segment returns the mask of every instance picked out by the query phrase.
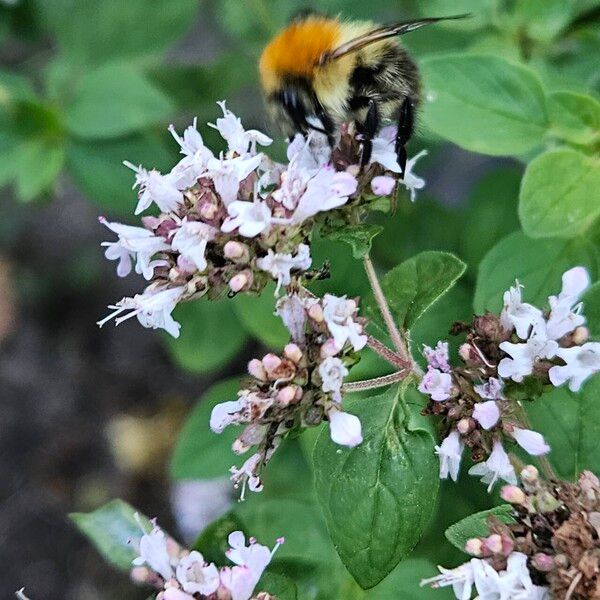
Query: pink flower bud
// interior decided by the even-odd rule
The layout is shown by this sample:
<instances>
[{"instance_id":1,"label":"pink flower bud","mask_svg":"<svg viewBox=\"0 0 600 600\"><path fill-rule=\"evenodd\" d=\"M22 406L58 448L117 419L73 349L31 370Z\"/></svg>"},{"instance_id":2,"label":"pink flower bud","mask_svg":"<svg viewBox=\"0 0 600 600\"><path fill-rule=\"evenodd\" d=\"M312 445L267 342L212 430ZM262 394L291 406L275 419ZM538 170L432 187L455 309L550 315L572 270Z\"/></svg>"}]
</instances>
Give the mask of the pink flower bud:
<instances>
[{"instance_id":1,"label":"pink flower bud","mask_svg":"<svg viewBox=\"0 0 600 600\"><path fill-rule=\"evenodd\" d=\"M248 370L249 374L260 381L267 381L267 374L265 368L260 360L256 359L251 359L248 364Z\"/></svg>"},{"instance_id":2,"label":"pink flower bud","mask_svg":"<svg viewBox=\"0 0 600 600\"><path fill-rule=\"evenodd\" d=\"M477 538L472 538L466 541L465 548L465 552L473 556L477 557L481 557L483 552L483 543L481 539Z\"/></svg>"},{"instance_id":3,"label":"pink flower bud","mask_svg":"<svg viewBox=\"0 0 600 600\"><path fill-rule=\"evenodd\" d=\"M505 485L501 490L500 494L502 499L511 504L518 505L523 505L526 501L526 496L524 492L518 487L510 485Z\"/></svg>"},{"instance_id":4,"label":"pink flower bud","mask_svg":"<svg viewBox=\"0 0 600 600\"><path fill-rule=\"evenodd\" d=\"M148 583L151 577L151 573L149 569L140 565L139 567L134 567L131 571L131 578L134 583L142 585Z\"/></svg>"},{"instance_id":5,"label":"pink flower bud","mask_svg":"<svg viewBox=\"0 0 600 600\"><path fill-rule=\"evenodd\" d=\"M202 219L210 221L210 220L214 219L217 214L218 210L218 206L214 203L205 201L201 205L199 209L199 213Z\"/></svg>"},{"instance_id":6,"label":"pink flower bud","mask_svg":"<svg viewBox=\"0 0 600 600\"><path fill-rule=\"evenodd\" d=\"M282 361L276 354L269 353L263 357L262 362L264 368L268 374L272 373L278 369L282 362Z\"/></svg>"},{"instance_id":7,"label":"pink flower bud","mask_svg":"<svg viewBox=\"0 0 600 600\"><path fill-rule=\"evenodd\" d=\"M535 466L531 465L527 465L520 473L521 480L525 483L529 485L536 485L539 480L539 471Z\"/></svg>"},{"instance_id":8,"label":"pink flower bud","mask_svg":"<svg viewBox=\"0 0 600 600\"><path fill-rule=\"evenodd\" d=\"M589 337L589 331L586 327L580 326L575 329L572 335L572 340L575 345L581 345L588 341Z\"/></svg>"},{"instance_id":9,"label":"pink flower bud","mask_svg":"<svg viewBox=\"0 0 600 600\"><path fill-rule=\"evenodd\" d=\"M165 590L164 595L164 600L194 600L193 596L184 592L183 590L175 588L176 587L172 587Z\"/></svg>"},{"instance_id":10,"label":"pink flower bud","mask_svg":"<svg viewBox=\"0 0 600 600\"><path fill-rule=\"evenodd\" d=\"M513 552L514 548L514 542L513 540L510 536L504 535L501 536L502 540L502 553L504 556L508 556Z\"/></svg>"},{"instance_id":11,"label":"pink flower bud","mask_svg":"<svg viewBox=\"0 0 600 600\"><path fill-rule=\"evenodd\" d=\"M309 317L318 323L322 323L324 320L324 316L323 309L320 303L315 303L309 308L308 313Z\"/></svg>"},{"instance_id":12,"label":"pink flower bud","mask_svg":"<svg viewBox=\"0 0 600 600\"><path fill-rule=\"evenodd\" d=\"M458 353L461 358L466 362L470 360L471 352L471 346L467 343L465 343L460 346Z\"/></svg>"},{"instance_id":13,"label":"pink flower bud","mask_svg":"<svg viewBox=\"0 0 600 600\"><path fill-rule=\"evenodd\" d=\"M240 455L245 453L249 450L251 446L246 443L242 440L238 438L233 442L232 446L232 450L235 454Z\"/></svg>"},{"instance_id":14,"label":"pink flower bud","mask_svg":"<svg viewBox=\"0 0 600 600\"><path fill-rule=\"evenodd\" d=\"M179 558L181 554L182 550L181 546L172 538L168 537L166 541L167 554L173 558Z\"/></svg>"},{"instance_id":15,"label":"pink flower bud","mask_svg":"<svg viewBox=\"0 0 600 600\"><path fill-rule=\"evenodd\" d=\"M238 261L242 258L246 260L249 258L249 251L246 245L236 241L228 241L224 247L224 256L231 260Z\"/></svg>"},{"instance_id":16,"label":"pink flower bud","mask_svg":"<svg viewBox=\"0 0 600 600\"><path fill-rule=\"evenodd\" d=\"M500 554L503 548L502 539L500 535L496 534L492 534L486 538L483 542L483 549L488 551L492 554Z\"/></svg>"},{"instance_id":17,"label":"pink flower bud","mask_svg":"<svg viewBox=\"0 0 600 600\"><path fill-rule=\"evenodd\" d=\"M474 423L472 419L468 418L463 418L457 422L456 427L459 433L463 434L463 435L468 433L474 429Z\"/></svg>"},{"instance_id":18,"label":"pink flower bud","mask_svg":"<svg viewBox=\"0 0 600 600\"><path fill-rule=\"evenodd\" d=\"M251 271L245 270L232 277L229 282L229 286L232 291L236 293L249 289L252 284L253 278Z\"/></svg>"},{"instance_id":19,"label":"pink flower bud","mask_svg":"<svg viewBox=\"0 0 600 600\"><path fill-rule=\"evenodd\" d=\"M371 183L371 188L374 194L380 196L386 196L390 195L393 191L396 185L396 181L393 177L387 176L378 176L374 177Z\"/></svg>"},{"instance_id":20,"label":"pink flower bud","mask_svg":"<svg viewBox=\"0 0 600 600\"><path fill-rule=\"evenodd\" d=\"M299 363L303 356L302 350L299 347L299 346L293 343L285 345L284 353L286 357L296 364Z\"/></svg>"},{"instance_id":21,"label":"pink flower bud","mask_svg":"<svg viewBox=\"0 0 600 600\"><path fill-rule=\"evenodd\" d=\"M555 565L554 558L548 554L542 553L536 553L532 558L531 565L537 570L541 572L548 572L554 569Z\"/></svg>"},{"instance_id":22,"label":"pink flower bud","mask_svg":"<svg viewBox=\"0 0 600 600\"><path fill-rule=\"evenodd\" d=\"M278 391L277 398L278 402L285 406L286 406L294 402L296 398L296 393L297 389L296 386L287 386Z\"/></svg>"},{"instance_id":23,"label":"pink flower bud","mask_svg":"<svg viewBox=\"0 0 600 600\"><path fill-rule=\"evenodd\" d=\"M320 353L321 358L325 359L327 358L336 356L340 351L339 347L333 338L330 338L321 346Z\"/></svg>"}]
</instances>

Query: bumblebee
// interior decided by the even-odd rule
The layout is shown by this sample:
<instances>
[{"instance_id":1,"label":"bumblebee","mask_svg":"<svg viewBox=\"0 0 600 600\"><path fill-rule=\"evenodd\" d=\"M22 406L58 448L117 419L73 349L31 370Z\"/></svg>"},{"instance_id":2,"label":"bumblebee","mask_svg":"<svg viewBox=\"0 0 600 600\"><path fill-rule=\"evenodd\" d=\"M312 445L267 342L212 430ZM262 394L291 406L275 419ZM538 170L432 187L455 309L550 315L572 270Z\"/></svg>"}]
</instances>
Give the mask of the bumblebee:
<instances>
[{"instance_id":1,"label":"bumblebee","mask_svg":"<svg viewBox=\"0 0 600 600\"><path fill-rule=\"evenodd\" d=\"M269 113L289 137L298 132L306 135L311 128L326 134L333 146L336 130L342 122L354 121L357 131L362 137L362 164L366 166L371 156L373 138L384 122L397 122L396 152L403 174L406 166L407 156L405 147L414 130L416 114L420 103L420 80L417 65L396 38L401 35L442 20L463 18L469 15L419 19L379 27L370 22L348 22L311 12L302 12L267 45L262 54L259 66L261 81Z\"/></svg>"}]
</instances>

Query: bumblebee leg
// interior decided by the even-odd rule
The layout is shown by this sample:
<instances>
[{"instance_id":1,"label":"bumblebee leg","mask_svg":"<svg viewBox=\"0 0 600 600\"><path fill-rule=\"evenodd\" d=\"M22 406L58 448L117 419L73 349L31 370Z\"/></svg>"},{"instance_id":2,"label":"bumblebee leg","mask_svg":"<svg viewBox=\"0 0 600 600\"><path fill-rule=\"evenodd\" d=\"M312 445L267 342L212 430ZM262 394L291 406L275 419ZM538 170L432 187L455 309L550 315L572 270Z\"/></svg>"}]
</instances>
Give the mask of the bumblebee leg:
<instances>
[{"instance_id":1,"label":"bumblebee leg","mask_svg":"<svg viewBox=\"0 0 600 600\"><path fill-rule=\"evenodd\" d=\"M371 98L368 105L368 109L364 124L361 125L359 130L363 137L362 148L361 167L365 167L370 161L373 147L372 140L379 128L380 120L379 109L375 99Z\"/></svg>"},{"instance_id":2,"label":"bumblebee leg","mask_svg":"<svg viewBox=\"0 0 600 600\"><path fill-rule=\"evenodd\" d=\"M398 162L402 170L402 178L404 178L407 160L407 154L405 146L414 132L414 107L410 99L406 98L401 107L398 122L398 129L396 139L396 144L395 148L397 156Z\"/></svg>"}]
</instances>

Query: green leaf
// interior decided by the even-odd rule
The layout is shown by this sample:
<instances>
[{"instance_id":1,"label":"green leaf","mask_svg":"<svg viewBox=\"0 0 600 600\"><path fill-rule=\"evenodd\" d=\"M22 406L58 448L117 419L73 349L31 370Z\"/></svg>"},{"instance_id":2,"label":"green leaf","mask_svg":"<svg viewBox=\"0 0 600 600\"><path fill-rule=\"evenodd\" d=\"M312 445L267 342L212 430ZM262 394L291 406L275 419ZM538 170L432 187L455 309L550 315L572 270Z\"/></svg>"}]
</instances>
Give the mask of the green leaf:
<instances>
[{"instance_id":1,"label":"green leaf","mask_svg":"<svg viewBox=\"0 0 600 600\"><path fill-rule=\"evenodd\" d=\"M586 241L578 239L568 240L554 239L534 240L527 237L522 232L515 232L502 240L491 249L480 264L474 299L474 309L477 314L482 314L487 310L498 313L502 307L504 292L514 285L515 279L525 286L523 294L524 300L537 306L546 306L547 297L560 291L562 274L567 270L578 265L588 267L593 281L598 271L598 257L593 245Z\"/></svg>"},{"instance_id":2,"label":"green leaf","mask_svg":"<svg viewBox=\"0 0 600 600\"><path fill-rule=\"evenodd\" d=\"M202 553L206 562L213 562L218 565L228 564L225 552L229 549L228 538L232 532L243 530L243 525L233 510L208 525L200 534L193 545L193 549Z\"/></svg>"},{"instance_id":3,"label":"green leaf","mask_svg":"<svg viewBox=\"0 0 600 600\"><path fill-rule=\"evenodd\" d=\"M234 427L229 427L221 434L214 433L209 426L210 417L213 407L218 403L235 400L240 386L239 377L222 381L212 387L204 394L189 416L179 435L170 464L170 475L174 480L189 479L209 479L227 476L230 467L236 462L236 458L231 449L232 443L240 432Z\"/></svg>"},{"instance_id":4,"label":"green leaf","mask_svg":"<svg viewBox=\"0 0 600 600\"><path fill-rule=\"evenodd\" d=\"M266 592L273 596L279 600L295 600L298 598L298 594L296 584L290 579L280 574L265 572L258 583L255 589L255 592Z\"/></svg>"},{"instance_id":5,"label":"green leaf","mask_svg":"<svg viewBox=\"0 0 600 600\"><path fill-rule=\"evenodd\" d=\"M438 461L433 451L434 440L430 432L415 419L411 408L400 396L400 388L392 387L382 395L363 400L347 401L347 409L361 419L364 442L355 448L342 448L331 441L327 431L323 430L314 448L315 482L318 497L325 515L330 536L343 563L363 589L371 588L385 578L419 541L433 513L438 489Z\"/></svg>"},{"instance_id":6,"label":"green leaf","mask_svg":"<svg viewBox=\"0 0 600 600\"><path fill-rule=\"evenodd\" d=\"M370 252L373 240L377 235L383 231L383 227L379 225L367 224L352 225L341 228L337 228L325 234L326 238L336 241L340 241L346 243L351 246L354 259L361 259Z\"/></svg>"},{"instance_id":7,"label":"green leaf","mask_svg":"<svg viewBox=\"0 0 600 600\"><path fill-rule=\"evenodd\" d=\"M532 237L573 237L585 232L600 214L600 160L596 157L590 157L576 151L567 149L561 149L547 152L539 156L528 165L522 184L520 196L519 215L525 233Z\"/></svg>"},{"instance_id":8,"label":"green leaf","mask_svg":"<svg viewBox=\"0 0 600 600\"><path fill-rule=\"evenodd\" d=\"M274 315L276 299L273 295L274 286L270 285L258 296L252 296L247 294L238 296L233 304L236 314L246 331L253 337L267 346L272 348L281 349L289 340L289 333L278 316Z\"/></svg>"},{"instance_id":9,"label":"green leaf","mask_svg":"<svg viewBox=\"0 0 600 600\"><path fill-rule=\"evenodd\" d=\"M566 387L556 389L527 404L528 413L534 430L542 432L552 450L548 457L560 477L574 481L584 469L597 472L600 461L600 446L597 442L600 438L600 377L596 375L586 383L579 393L570 392Z\"/></svg>"},{"instance_id":10,"label":"green leaf","mask_svg":"<svg viewBox=\"0 0 600 600\"><path fill-rule=\"evenodd\" d=\"M397 324L404 329L410 329L431 306L452 287L465 271L466 265L453 255L445 252L425 251L395 267L384 276L381 281L383 290ZM372 314L377 314L372 301L369 305Z\"/></svg>"},{"instance_id":11,"label":"green leaf","mask_svg":"<svg viewBox=\"0 0 600 600\"><path fill-rule=\"evenodd\" d=\"M600 338L600 282L598 282L590 287L583 297L584 313L587 319L586 325L590 332L591 337L596 339Z\"/></svg>"},{"instance_id":12,"label":"green leaf","mask_svg":"<svg viewBox=\"0 0 600 600\"><path fill-rule=\"evenodd\" d=\"M120 58L136 58L160 53L179 38L194 23L199 4L197 0L128 0L124 2L117 0L36 0L35 7L44 27L55 36L61 50L73 62L94 65Z\"/></svg>"},{"instance_id":13,"label":"green leaf","mask_svg":"<svg viewBox=\"0 0 600 600\"><path fill-rule=\"evenodd\" d=\"M171 165L172 151L155 136L146 134L134 134L127 137L113 140L99 140L89 141L73 139L68 142L66 159L68 170L77 185L87 198L111 213L131 215L137 202L136 192L132 190L134 175L132 171L123 165L123 160L127 160L136 165L142 164L149 168L169 169Z\"/></svg>"},{"instance_id":14,"label":"green leaf","mask_svg":"<svg viewBox=\"0 0 600 600\"><path fill-rule=\"evenodd\" d=\"M139 539L143 535L140 525L135 517L137 511L123 500L114 500L91 513L71 513L69 516L81 533L87 537L107 562L119 569L127 572L131 570L133 561L138 555L131 543L131 539ZM142 523L148 531L152 528L150 521L142 515L138 515Z\"/></svg>"},{"instance_id":15,"label":"green leaf","mask_svg":"<svg viewBox=\"0 0 600 600\"><path fill-rule=\"evenodd\" d=\"M512 515L513 509L511 505L502 505L497 507L479 512L469 516L449 527L445 532L446 537L455 547L464 552L465 545L468 540L475 537L485 537L489 535L488 516L493 516L503 523L510 524L517 522Z\"/></svg>"},{"instance_id":16,"label":"green leaf","mask_svg":"<svg viewBox=\"0 0 600 600\"><path fill-rule=\"evenodd\" d=\"M542 142L548 126L544 92L535 74L524 66L513 64L497 56L460 54L433 57L422 60L421 67L426 88L424 112L424 122L434 132L468 150L493 155L518 155L533 149Z\"/></svg>"},{"instance_id":17,"label":"green leaf","mask_svg":"<svg viewBox=\"0 0 600 600\"><path fill-rule=\"evenodd\" d=\"M548 95L548 112L551 125L550 133L568 142L580 145L594 145L600 141L600 102L590 96L566 91L558 91Z\"/></svg>"},{"instance_id":18,"label":"green leaf","mask_svg":"<svg viewBox=\"0 0 600 600\"><path fill-rule=\"evenodd\" d=\"M47 190L53 185L61 170L64 162L64 148L61 140L38 138L34 138L21 142L18 147L14 159L17 198L23 202L28 202L34 199Z\"/></svg>"},{"instance_id":19,"label":"green leaf","mask_svg":"<svg viewBox=\"0 0 600 600\"><path fill-rule=\"evenodd\" d=\"M166 122L174 108L169 98L147 80L140 72L130 65L119 64L105 66L87 73L80 81L71 104L67 107L65 115L65 124L72 134L84 138L103 139L122 136L144 127L160 122Z\"/></svg>"},{"instance_id":20,"label":"green leaf","mask_svg":"<svg viewBox=\"0 0 600 600\"><path fill-rule=\"evenodd\" d=\"M167 347L178 365L187 370L197 373L209 373L223 367L239 353L246 341L246 337L244 329L235 315L231 300L208 300L204 298L197 301L182 304L175 309L174 318L181 323L181 336L176 339L169 336L164 336Z\"/></svg>"},{"instance_id":21,"label":"green leaf","mask_svg":"<svg viewBox=\"0 0 600 600\"><path fill-rule=\"evenodd\" d=\"M517 0L513 10L514 24L517 30L535 40L547 43L552 41L570 22L573 3L568 0Z\"/></svg>"}]
</instances>

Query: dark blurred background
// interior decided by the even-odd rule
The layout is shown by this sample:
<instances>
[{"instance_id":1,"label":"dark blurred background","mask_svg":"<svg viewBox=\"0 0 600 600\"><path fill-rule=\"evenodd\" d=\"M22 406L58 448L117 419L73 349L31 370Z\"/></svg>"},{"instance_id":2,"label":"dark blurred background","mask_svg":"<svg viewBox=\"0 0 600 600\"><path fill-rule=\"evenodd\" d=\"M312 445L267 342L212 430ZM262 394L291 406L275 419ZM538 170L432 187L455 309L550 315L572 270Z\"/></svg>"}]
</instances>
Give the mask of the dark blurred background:
<instances>
[{"instance_id":1,"label":"dark blurred background","mask_svg":"<svg viewBox=\"0 0 600 600\"><path fill-rule=\"evenodd\" d=\"M95 324L111 302L142 289L138 278L117 279L113 264L104 260L99 243L110 238L96 217L130 220L135 201L132 174L120 164L125 159L161 168L175 162L176 150L165 127L171 122L183 127L196 115L209 144L220 143L204 124L219 116L215 102L224 98L247 126L266 128L255 67L261 46L304 2L292 0L39 0L0 0L0 441L0 597L7 598L23 584L32 600L80 600L142 598L123 576L108 568L67 519L68 512L90 510L114 497L122 497L176 532L178 513L171 508L167 464L176 433L192 405L214 380L240 373L258 347L275 341L248 324L248 311L238 307L224 322L218 309L192 308L179 315L186 333L176 343L133 322L99 330ZM471 154L422 133L412 144L411 155L427 146L429 153L416 170L427 179L427 189L415 206L400 206L374 250L378 265L388 267L422 249L449 249L468 261L472 270L444 309L453 316L472 290L474 266L496 240L518 227L515 207L521 167L515 162ZM405 40L417 56L475 45L512 56L503 28L482 25L477 15L469 24L422 31ZM312 3L320 8L352 17L394 20L430 13L448 14L472 7L470 2L446 2L329 0ZM321 245L319 253L344 267L332 287L357 294L365 283L338 244ZM466 204L478 205L478 223L464 222L463 211ZM548 80L561 77L560 63L542 66ZM281 141L273 150L281 156Z\"/></svg>"}]
</instances>

